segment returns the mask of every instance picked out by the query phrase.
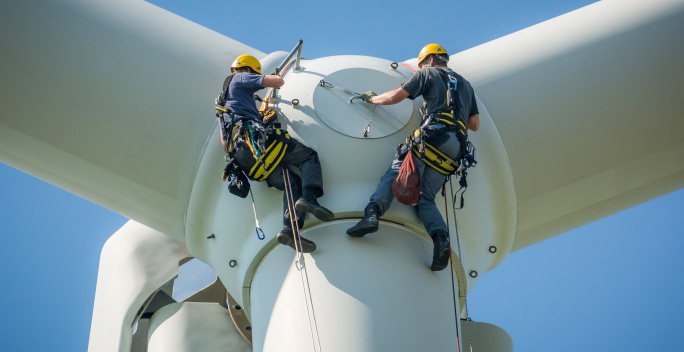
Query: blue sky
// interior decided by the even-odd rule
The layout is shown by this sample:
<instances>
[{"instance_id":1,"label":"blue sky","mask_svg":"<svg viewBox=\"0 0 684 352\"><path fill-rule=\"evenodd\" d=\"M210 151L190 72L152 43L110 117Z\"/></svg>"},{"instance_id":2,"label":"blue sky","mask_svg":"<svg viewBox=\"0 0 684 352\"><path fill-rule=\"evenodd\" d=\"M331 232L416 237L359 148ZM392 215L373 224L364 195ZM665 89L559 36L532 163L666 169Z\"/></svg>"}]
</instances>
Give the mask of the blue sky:
<instances>
[{"instance_id":1,"label":"blue sky","mask_svg":"<svg viewBox=\"0 0 684 352\"><path fill-rule=\"evenodd\" d=\"M684 246L683 189L517 252L512 253L500 267L482 276L467 299L471 319L501 326L512 336L516 351L609 351L680 350L678 335L684 325L680 318L684 310L681 298L683 261L677 251ZM592 3L588 0L434 1L436 11L417 1L372 3L365 1L328 2L324 1L250 2L155 0L154 4L265 52L289 51L300 38L304 40L303 56L310 58L347 54L366 55L399 61L415 57L423 44L439 42L451 53L462 51ZM3 282L0 292L0 308L3 313L0 330L3 351L85 351L87 347L100 251L104 243L127 219L0 163L0 239L0 260Z\"/></svg>"}]
</instances>

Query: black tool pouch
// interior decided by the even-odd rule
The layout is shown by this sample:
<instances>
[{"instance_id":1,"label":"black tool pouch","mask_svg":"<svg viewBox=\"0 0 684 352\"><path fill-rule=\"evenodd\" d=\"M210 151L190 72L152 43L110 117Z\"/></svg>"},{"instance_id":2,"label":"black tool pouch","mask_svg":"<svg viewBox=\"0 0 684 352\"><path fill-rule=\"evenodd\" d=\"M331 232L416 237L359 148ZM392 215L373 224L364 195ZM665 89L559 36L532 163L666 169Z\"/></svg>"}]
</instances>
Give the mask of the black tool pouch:
<instances>
[{"instance_id":1,"label":"black tool pouch","mask_svg":"<svg viewBox=\"0 0 684 352\"><path fill-rule=\"evenodd\" d=\"M395 155L395 160L404 160L404 159L409 152L411 148L408 142L407 143L403 143L398 145Z\"/></svg>"},{"instance_id":2,"label":"black tool pouch","mask_svg":"<svg viewBox=\"0 0 684 352\"><path fill-rule=\"evenodd\" d=\"M229 181L228 188L229 192L241 198L245 198L249 193L250 189L250 185L249 181L247 177L242 170L238 168L239 169L234 169L234 172L232 172Z\"/></svg>"},{"instance_id":3,"label":"black tool pouch","mask_svg":"<svg viewBox=\"0 0 684 352\"><path fill-rule=\"evenodd\" d=\"M441 145L446 142L449 137L447 133L451 132L451 128L443 123L432 123L422 127L423 133L422 135L424 142L428 143L432 145L437 146Z\"/></svg>"}]
</instances>

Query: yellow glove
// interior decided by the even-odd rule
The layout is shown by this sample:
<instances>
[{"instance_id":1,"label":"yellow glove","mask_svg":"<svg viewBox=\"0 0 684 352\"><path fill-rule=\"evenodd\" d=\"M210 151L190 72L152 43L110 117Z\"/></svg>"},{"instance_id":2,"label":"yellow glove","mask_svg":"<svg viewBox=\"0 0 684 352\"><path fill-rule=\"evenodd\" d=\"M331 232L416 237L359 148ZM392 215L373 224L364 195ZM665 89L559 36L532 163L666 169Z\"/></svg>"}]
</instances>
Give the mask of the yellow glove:
<instances>
[{"instance_id":1,"label":"yellow glove","mask_svg":"<svg viewBox=\"0 0 684 352\"><path fill-rule=\"evenodd\" d=\"M367 103L372 104L372 100L371 102L372 97L377 96L377 94L376 93L372 91L369 91L364 93L359 97Z\"/></svg>"}]
</instances>

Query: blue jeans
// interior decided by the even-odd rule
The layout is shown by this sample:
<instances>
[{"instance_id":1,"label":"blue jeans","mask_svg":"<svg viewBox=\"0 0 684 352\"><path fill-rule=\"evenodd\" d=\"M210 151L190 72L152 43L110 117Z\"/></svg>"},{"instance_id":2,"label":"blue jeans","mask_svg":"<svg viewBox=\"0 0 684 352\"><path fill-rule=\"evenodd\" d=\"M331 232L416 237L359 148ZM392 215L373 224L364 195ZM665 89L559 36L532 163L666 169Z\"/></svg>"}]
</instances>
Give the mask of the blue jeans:
<instances>
[{"instance_id":1,"label":"blue jeans","mask_svg":"<svg viewBox=\"0 0 684 352\"><path fill-rule=\"evenodd\" d=\"M440 231L447 231L447 227L445 222L435 203L435 196L440 190L446 180L447 176L435 170L416 158L417 165L421 173L422 180L420 197L416 206L418 214L427 232L431 236ZM394 197L392 189L392 182L397 176L405 156L397 155L389 168L382 177L375 191L371 196L367 209L374 204L379 210L379 215L386 213L389 208ZM437 149L451 158L457 161L460 156L460 144L455 134L449 131L447 140L438 145L432 145Z\"/></svg>"}]
</instances>

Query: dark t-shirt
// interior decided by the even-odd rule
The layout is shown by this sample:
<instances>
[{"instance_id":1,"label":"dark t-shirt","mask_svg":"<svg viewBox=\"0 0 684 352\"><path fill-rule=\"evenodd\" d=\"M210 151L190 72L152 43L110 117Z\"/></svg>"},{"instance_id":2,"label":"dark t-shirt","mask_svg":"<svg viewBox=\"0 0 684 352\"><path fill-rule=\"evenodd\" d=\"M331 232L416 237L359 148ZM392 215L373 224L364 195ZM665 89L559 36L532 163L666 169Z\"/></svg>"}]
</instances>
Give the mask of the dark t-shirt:
<instances>
[{"instance_id":1,"label":"dark t-shirt","mask_svg":"<svg viewBox=\"0 0 684 352\"><path fill-rule=\"evenodd\" d=\"M263 88L262 85L263 75L250 73L238 73L233 77L228 89L225 107L229 109L237 115L244 117L253 118L258 120L259 113L254 98L254 94Z\"/></svg>"},{"instance_id":2,"label":"dark t-shirt","mask_svg":"<svg viewBox=\"0 0 684 352\"><path fill-rule=\"evenodd\" d=\"M460 108L458 118L467 126L468 118L479 113L475 98L474 90L469 82L461 76L449 69L430 67L424 67L403 85L403 89L409 93L409 98L414 99L420 96L423 96L423 109L426 116L436 112L445 112L450 110L447 104L447 87L446 83L449 74L457 79L457 94Z\"/></svg>"}]
</instances>

